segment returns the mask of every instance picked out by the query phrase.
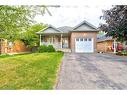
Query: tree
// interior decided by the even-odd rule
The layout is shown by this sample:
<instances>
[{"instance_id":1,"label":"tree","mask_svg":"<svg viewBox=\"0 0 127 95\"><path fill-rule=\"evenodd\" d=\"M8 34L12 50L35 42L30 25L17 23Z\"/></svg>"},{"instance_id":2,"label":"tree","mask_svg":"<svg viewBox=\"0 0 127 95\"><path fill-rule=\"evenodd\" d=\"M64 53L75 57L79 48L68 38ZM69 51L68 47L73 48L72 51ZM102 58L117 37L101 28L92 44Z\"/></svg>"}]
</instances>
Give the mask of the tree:
<instances>
[{"instance_id":1,"label":"tree","mask_svg":"<svg viewBox=\"0 0 127 95\"><path fill-rule=\"evenodd\" d=\"M11 49L13 46L13 44L15 40L17 40L21 39L22 32L27 30L27 28L34 24L35 24L34 17L39 14L43 15L46 11L51 15L51 14L47 8L48 7L43 5L37 6L32 6L34 5L28 6L11 6L5 5L7 6L0 5L0 23L1 21L0 26L0 38L8 39L7 40L9 44L8 45ZM34 44L33 39L36 38L34 33L33 35L33 32L30 31L32 30L26 32L28 32L29 33L24 33L24 36L26 37L23 38L26 44L31 46L32 44L33 42ZM58 6L48 6L51 7L60 7ZM36 29L36 28L38 29L37 27L33 27ZM30 44L29 42L31 42L31 45Z\"/></svg>"},{"instance_id":2,"label":"tree","mask_svg":"<svg viewBox=\"0 0 127 95\"><path fill-rule=\"evenodd\" d=\"M104 31L100 31L99 30L98 35L105 35L105 32Z\"/></svg>"},{"instance_id":3,"label":"tree","mask_svg":"<svg viewBox=\"0 0 127 95\"><path fill-rule=\"evenodd\" d=\"M9 5L5 6L1 5L0 8L0 23L1 21L0 26L0 37L3 38L7 39L8 41L12 41L12 42L17 39L19 38L19 32L21 32L21 31L26 29L30 24L32 19L30 16L30 12L26 7L22 6L18 7L20 6L7 6Z\"/></svg>"},{"instance_id":4,"label":"tree","mask_svg":"<svg viewBox=\"0 0 127 95\"><path fill-rule=\"evenodd\" d=\"M39 36L35 33L45 28L47 26L43 24L36 24L32 26L27 29L28 30L22 33L21 34L21 38L20 38L25 44L27 46L31 48L35 46L39 45Z\"/></svg>"},{"instance_id":5,"label":"tree","mask_svg":"<svg viewBox=\"0 0 127 95\"><path fill-rule=\"evenodd\" d=\"M111 37L115 38L120 41L127 41L127 5L115 5L117 6L112 6L114 7L109 10L107 10L103 11L103 16L100 17L106 21L106 24L101 24L99 28L103 31L105 31L107 34L107 36L113 36Z\"/></svg>"},{"instance_id":6,"label":"tree","mask_svg":"<svg viewBox=\"0 0 127 95\"><path fill-rule=\"evenodd\" d=\"M12 6L4 5L0 5L0 23L1 21L0 26L0 38L4 38L8 40L8 41L12 41L13 42L15 40L20 38L19 35L20 37L20 32L21 32L27 29L31 24L35 22L34 19L35 16L38 15L44 15L46 11L47 11L50 16L52 15L48 9L47 7L54 7L56 8L61 6L53 5L46 6L44 5L40 5L32 6L34 5L26 6L27 5L23 6Z\"/></svg>"},{"instance_id":7,"label":"tree","mask_svg":"<svg viewBox=\"0 0 127 95\"><path fill-rule=\"evenodd\" d=\"M8 43L8 46L11 50L12 52L12 49L14 41L20 38L19 35L20 37L20 32L26 29L27 29L28 26L30 26L32 19L31 12L27 7L23 6L15 6L1 5L0 8L0 38L2 38L7 39Z\"/></svg>"}]
</instances>

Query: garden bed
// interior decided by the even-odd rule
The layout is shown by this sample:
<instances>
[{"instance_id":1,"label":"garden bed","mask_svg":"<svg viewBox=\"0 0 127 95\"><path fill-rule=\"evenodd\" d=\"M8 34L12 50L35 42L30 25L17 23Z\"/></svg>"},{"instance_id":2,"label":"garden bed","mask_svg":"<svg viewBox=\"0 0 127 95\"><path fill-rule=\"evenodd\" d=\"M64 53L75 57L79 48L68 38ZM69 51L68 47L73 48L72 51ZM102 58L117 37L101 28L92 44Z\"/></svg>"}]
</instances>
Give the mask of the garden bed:
<instances>
[{"instance_id":1,"label":"garden bed","mask_svg":"<svg viewBox=\"0 0 127 95\"><path fill-rule=\"evenodd\" d=\"M127 56L127 51L125 50L121 51L119 51L115 54L117 55L122 56Z\"/></svg>"}]
</instances>

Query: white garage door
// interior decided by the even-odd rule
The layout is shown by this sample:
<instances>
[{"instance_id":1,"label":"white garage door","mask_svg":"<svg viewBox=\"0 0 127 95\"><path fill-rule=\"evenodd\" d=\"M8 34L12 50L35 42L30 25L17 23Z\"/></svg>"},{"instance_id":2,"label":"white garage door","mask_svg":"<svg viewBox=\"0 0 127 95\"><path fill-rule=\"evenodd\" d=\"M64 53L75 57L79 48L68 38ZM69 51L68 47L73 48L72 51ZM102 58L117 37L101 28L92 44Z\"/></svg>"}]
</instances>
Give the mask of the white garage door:
<instances>
[{"instance_id":1,"label":"white garage door","mask_svg":"<svg viewBox=\"0 0 127 95\"><path fill-rule=\"evenodd\" d=\"M94 38L76 38L75 41L75 52L82 53L89 53L94 52L93 39Z\"/></svg>"}]
</instances>

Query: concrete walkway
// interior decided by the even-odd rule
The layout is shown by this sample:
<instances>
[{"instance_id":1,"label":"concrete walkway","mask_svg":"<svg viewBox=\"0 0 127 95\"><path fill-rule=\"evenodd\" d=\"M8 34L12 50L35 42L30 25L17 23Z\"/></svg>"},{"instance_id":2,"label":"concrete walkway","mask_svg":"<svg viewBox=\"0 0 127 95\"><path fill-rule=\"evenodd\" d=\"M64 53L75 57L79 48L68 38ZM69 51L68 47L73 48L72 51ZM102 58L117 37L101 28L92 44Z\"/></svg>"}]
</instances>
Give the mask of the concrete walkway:
<instances>
[{"instance_id":1,"label":"concrete walkway","mask_svg":"<svg viewBox=\"0 0 127 95\"><path fill-rule=\"evenodd\" d=\"M109 54L80 54L70 53L66 53L64 56L63 63L61 67L61 69L59 78L58 83L56 87L56 89L68 89L66 90L73 89L127 89L127 57L120 57L115 55Z\"/></svg>"}]
</instances>

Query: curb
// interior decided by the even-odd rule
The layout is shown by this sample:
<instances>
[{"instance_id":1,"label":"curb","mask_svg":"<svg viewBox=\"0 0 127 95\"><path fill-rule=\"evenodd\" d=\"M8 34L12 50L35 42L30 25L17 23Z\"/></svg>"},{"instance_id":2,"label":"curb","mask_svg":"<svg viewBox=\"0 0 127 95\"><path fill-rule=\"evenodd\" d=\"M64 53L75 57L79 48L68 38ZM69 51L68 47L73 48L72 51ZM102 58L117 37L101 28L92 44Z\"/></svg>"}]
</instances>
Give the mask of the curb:
<instances>
[{"instance_id":1,"label":"curb","mask_svg":"<svg viewBox=\"0 0 127 95\"><path fill-rule=\"evenodd\" d=\"M62 68L63 62L64 56L65 58L65 52L61 61L61 63L57 72L57 73L56 77L57 75L55 85L53 87L54 90L56 90L58 86L58 84L60 80L60 73Z\"/></svg>"}]
</instances>

